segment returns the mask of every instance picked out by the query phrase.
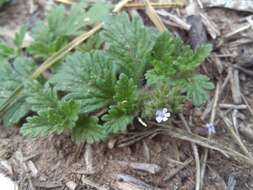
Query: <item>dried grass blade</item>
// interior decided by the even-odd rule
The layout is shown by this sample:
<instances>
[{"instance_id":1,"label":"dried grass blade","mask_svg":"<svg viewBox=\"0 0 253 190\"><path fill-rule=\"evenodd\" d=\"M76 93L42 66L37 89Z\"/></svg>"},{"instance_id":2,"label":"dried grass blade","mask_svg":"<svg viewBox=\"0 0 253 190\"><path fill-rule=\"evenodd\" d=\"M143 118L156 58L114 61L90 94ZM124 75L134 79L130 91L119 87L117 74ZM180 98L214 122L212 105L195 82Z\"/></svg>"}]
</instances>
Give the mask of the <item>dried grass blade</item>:
<instances>
[{"instance_id":1,"label":"dried grass blade","mask_svg":"<svg viewBox=\"0 0 253 190\"><path fill-rule=\"evenodd\" d=\"M160 32L164 32L168 30L167 29L166 27L160 18L157 14L155 10L152 6L149 0L145 0L146 9L147 15L148 15L150 19L154 24Z\"/></svg>"},{"instance_id":2,"label":"dried grass blade","mask_svg":"<svg viewBox=\"0 0 253 190\"><path fill-rule=\"evenodd\" d=\"M155 132L158 133L171 136L172 137L191 142L195 143L203 147L218 151L227 157L231 157L237 161L246 163L252 166L253 166L253 159L250 158L236 151L213 140L210 140L208 139L192 133L189 133L184 130L177 128L165 125L153 123L154 122L150 122L150 124L162 127L163 128L156 129Z\"/></svg>"},{"instance_id":3,"label":"dried grass blade","mask_svg":"<svg viewBox=\"0 0 253 190\"><path fill-rule=\"evenodd\" d=\"M87 32L76 38L68 44L53 55L47 59L44 63L39 66L32 75L32 79L36 79L39 76L46 70L49 68L55 63L66 55L66 53L67 53L82 43L82 42L90 37L102 28L102 24L101 23L97 25L92 29L88 32Z\"/></svg>"},{"instance_id":4,"label":"dried grass blade","mask_svg":"<svg viewBox=\"0 0 253 190\"><path fill-rule=\"evenodd\" d=\"M183 7L187 4L186 3L182 1L178 1L178 2L160 3L150 3L153 8L156 9L161 9L174 8L178 8ZM124 8L127 9L133 8L138 9L145 9L146 5L143 3L129 3L125 5Z\"/></svg>"},{"instance_id":5,"label":"dried grass blade","mask_svg":"<svg viewBox=\"0 0 253 190\"><path fill-rule=\"evenodd\" d=\"M75 3L71 0L55 0L56 2L68 4L72 4Z\"/></svg>"}]
</instances>

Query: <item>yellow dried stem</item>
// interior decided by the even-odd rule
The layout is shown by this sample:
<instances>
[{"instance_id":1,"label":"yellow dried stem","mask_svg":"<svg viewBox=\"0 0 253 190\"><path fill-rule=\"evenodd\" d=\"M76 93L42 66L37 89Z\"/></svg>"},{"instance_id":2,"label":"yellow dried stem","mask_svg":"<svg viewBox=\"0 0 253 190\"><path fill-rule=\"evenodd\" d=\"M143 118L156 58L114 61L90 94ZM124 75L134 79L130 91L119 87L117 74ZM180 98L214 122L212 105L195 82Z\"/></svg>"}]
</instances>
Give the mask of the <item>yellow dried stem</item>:
<instances>
[{"instance_id":1,"label":"yellow dried stem","mask_svg":"<svg viewBox=\"0 0 253 190\"><path fill-rule=\"evenodd\" d=\"M67 4L72 4L75 3L71 0L54 0L57 2Z\"/></svg>"},{"instance_id":2,"label":"yellow dried stem","mask_svg":"<svg viewBox=\"0 0 253 190\"><path fill-rule=\"evenodd\" d=\"M146 10L146 12L150 19L154 24L160 32L164 32L168 30L167 29L164 24L160 18L157 14L155 10L152 6L149 0L145 0Z\"/></svg>"},{"instance_id":3,"label":"yellow dried stem","mask_svg":"<svg viewBox=\"0 0 253 190\"><path fill-rule=\"evenodd\" d=\"M176 8L184 7L186 4L184 2L179 1L179 2L163 3L150 3L153 8L156 9L161 9ZM124 8L127 9L133 8L138 9L145 9L146 7L147 6L143 3L129 3L125 5Z\"/></svg>"}]
</instances>

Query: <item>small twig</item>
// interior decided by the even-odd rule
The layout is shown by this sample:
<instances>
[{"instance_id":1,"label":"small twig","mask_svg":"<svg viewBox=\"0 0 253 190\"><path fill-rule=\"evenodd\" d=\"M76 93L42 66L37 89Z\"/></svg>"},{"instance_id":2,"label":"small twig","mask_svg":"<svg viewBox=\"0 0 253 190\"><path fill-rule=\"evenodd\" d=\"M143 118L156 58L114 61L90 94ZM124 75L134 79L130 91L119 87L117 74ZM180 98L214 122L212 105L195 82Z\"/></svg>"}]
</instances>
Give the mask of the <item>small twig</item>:
<instances>
[{"instance_id":1,"label":"small twig","mask_svg":"<svg viewBox=\"0 0 253 190\"><path fill-rule=\"evenodd\" d=\"M158 173L161 169L161 167L156 164L144 163L133 162L123 161L114 161L112 162L117 162L119 164L123 166L127 166L136 170L147 172L153 174L154 174Z\"/></svg>"},{"instance_id":2,"label":"small twig","mask_svg":"<svg viewBox=\"0 0 253 190\"><path fill-rule=\"evenodd\" d=\"M88 179L84 176L83 175L81 182L82 180L82 183L92 187L98 190L107 190L107 188L103 187Z\"/></svg>"},{"instance_id":3,"label":"small twig","mask_svg":"<svg viewBox=\"0 0 253 190\"><path fill-rule=\"evenodd\" d=\"M207 30L212 38L215 39L219 36L221 35L221 34L218 28L214 22L209 19L207 14L203 13L200 13L200 15L202 18L203 24L206 26Z\"/></svg>"},{"instance_id":4,"label":"small twig","mask_svg":"<svg viewBox=\"0 0 253 190\"><path fill-rule=\"evenodd\" d=\"M92 174L96 171L94 171L93 163L93 159L92 146L90 144L86 144L85 149L85 156L84 154L85 158L85 162L87 171L91 174Z\"/></svg>"},{"instance_id":5,"label":"small twig","mask_svg":"<svg viewBox=\"0 0 253 190\"><path fill-rule=\"evenodd\" d=\"M203 9L204 8L203 4L201 0L197 0L197 2L200 8Z\"/></svg>"},{"instance_id":6,"label":"small twig","mask_svg":"<svg viewBox=\"0 0 253 190\"><path fill-rule=\"evenodd\" d=\"M252 159L252 157L248 150L241 140L240 138L233 129L232 124L227 117L226 117L221 113L220 112L220 116L223 121L224 121L225 125L229 131L231 135L240 147L243 152L250 158L248 159Z\"/></svg>"},{"instance_id":7,"label":"small twig","mask_svg":"<svg viewBox=\"0 0 253 190\"><path fill-rule=\"evenodd\" d=\"M177 8L183 7L185 6L185 2L181 1L179 1L177 2L161 3L151 3L152 7L156 9L161 9L174 8L179 7ZM141 9L145 9L145 4L143 3L129 3L127 4L123 7L127 9L130 8Z\"/></svg>"},{"instance_id":8,"label":"small twig","mask_svg":"<svg viewBox=\"0 0 253 190\"><path fill-rule=\"evenodd\" d=\"M219 107L223 109L234 109L238 110L243 109L247 109L247 105L241 104L241 105L227 104L219 104Z\"/></svg>"},{"instance_id":9,"label":"small twig","mask_svg":"<svg viewBox=\"0 0 253 190\"><path fill-rule=\"evenodd\" d=\"M239 75L238 70L234 70L230 67L229 66L228 71L230 74L230 80L232 95L234 102L234 103L238 104L241 103L241 94L240 90Z\"/></svg>"},{"instance_id":10,"label":"small twig","mask_svg":"<svg viewBox=\"0 0 253 190\"><path fill-rule=\"evenodd\" d=\"M246 69L238 65L233 65L233 68L237 69L241 71L247 75L251 77L253 77L253 72L248 69Z\"/></svg>"},{"instance_id":11,"label":"small twig","mask_svg":"<svg viewBox=\"0 0 253 190\"><path fill-rule=\"evenodd\" d=\"M206 107L206 108L201 116L201 120L205 120L205 119L210 112L211 112L214 99L214 98L210 101L209 101Z\"/></svg>"},{"instance_id":12,"label":"small twig","mask_svg":"<svg viewBox=\"0 0 253 190\"><path fill-rule=\"evenodd\" d=\"M189 31L191 27L191 25L187 23L187 22L180 18L176 15L170 13L164 10L158 10L157 13L163 16L168 18L175 23L182 29Z\"/></svg>"},{"instance_id":13,"label":"small twig","mask_svg":"<svg viewBox=\"0 0 253 190\"><path fill-rule=\"evenodd\" d=\"M70 5L74 3L72 0L54 0L60 3L70 4Z\"/></svg>"},{"instance_id":14,"label":"small twig","mask_svg":"<svg viewBox=\"0 0 253 190\"><path fill-rule=\"evenodd\" d=\"M208 103L208 104L206 108L201 117L202 120L204 120L211 111L212 110L214 98ZM224 80L223 85L222 83L221 88L219 92L219 96L221 96L224 91L224 90L226 87L229 81L230 77L230 73L229 72Z\"/></svg>"},{"instance_id":15,"label":"small twig","mask_svg":"<svg viewBox=\"0 0 253 190\"><path fill-rule=\"evenodd\" d=\"M210 120L210 123L214 123L216 114L216 108L218 103L220 91L220 87L219 83L217 83L216 88L214 100L213 104L212 109ZM204 181L204 177L206 169L206 161L207 163L208 153L209 153L208 149L205 149L204 155L203 158L201 174L201 189L203 189ZM211 139L211 135L210 132L208 135L208 139Z\"/></svg>"},{"instance_id":16,"label":"small twig","mask_svg":"<svg viewBox=\"0 0 253 190\"><path fill-rule=\"evenodd\" d=\"M127 190L131 189L132 190L161 190L161 189L150 185L146 183L141 180L126 174L116 174L115 176L116 180L117 180L115 185L116 187L116 189Z\"/></svg>"},{"instance_id":17,"label":"small twig","mask_svg":"<svg viewBox=\"0 0 253 190\"><path fill-rule=\"evenodd\" d=\"M196 183L195 190L199 190L200 189L201 181L200 164L200 160L199 156L198 149L195 143L191 143L192 145L192 147L195 159L196 165ZM179 114L180 118L182 121L184 125L184 126L189 133L192 133L190 128L187 123L184 116L182 115L184 114Z\"/></svg>"},{"instance_id":18,"label":"small twig","mask_svg":"<svg viewBox=\"0 0 253 190\"><path fill-rule=\"evenodd\" d=\"M221 84L221 88L220 93L221 93L223 92L227 85L230 79L230 74L232 73L228 73L222 85ZM220 95L221 95L221 94L220 94Z\"/></svg>"},{"instance_id":19,"label":"small twig","mask_svg":"<svg viewBox=\"0 0 253 190\"><path fill-rule=\"evenodd\" d=\"M170 162L174 164L183 165L184 165L184 163L170 158L169 157L165 158Z\"/></svg>"},{"instance_id":20,"label":"small twig","mask_svg":"<svg viewBox=\"0 0 253 190\"><path fill-rule=\"evenodd\" d=\"M171 179L176 175L178 174L176 173L178 173L182 170L193 161L193 158L191 157L189 158L179 166L177 167L175 171L173 171L170 175L165 177L165 178L162 180L167 181Z\"/></svg>"},{"instance_id":21,"label":"small twig","mask_svg":"<svg viewBox=\"0 0 253 190\"><path fill-rule=\"evenodd\" d=\"M247 107L253 117L253 109L252 109L250 104L248 102L246 97L242 94L241 95L242 99L245 103L247 106Z\"/></svg>"},{"instance_id":22,"label":"small twig","mask_svg":"<svg viewBox=\"0 0 253 190\"><path fill-rule=\"evenodd\" d=\"M25 162L29 160L31 160L40 156L42 154L40 153L36 153L34 154L23 158L24 163Z\"/></svg>"},{"instance_id":23,"label":"small twig","mask_svg":"<svg viewBox=\"0 0 253 190\"><path fill-rule=\"evenodd\" d=\"M143 0L145 1L146 9L147 14L150 19L154 24L160 32L162 32L167 31L167 30L166 26L165 26L160 18L157 14L155 10L152 6L152 5L149 0Z\"/></svg>"},{"instance_id":24,"label":"small twig","mask_svg":"<svg viewBox=\"0 0 253 190\"><path fill-rule=\"evenodd\" d=\"M30 190L36 190L31 179L31 177L28 177L28 179Z\"/></svg>"},{"instance_id":25,"label":"small twig","mask_svg":"<svg viewBox=\"0 0 253 190\"><path fill-rule=\"evenodd\" d=\"M225 38L229 38L235 35L236 34L237 34L252 27L252 25L251 24L247 24L231 32L224 36Z\"/></svg>"},{"instance_id":26,"label":"small twig","mask_svg":"<svg viewBox=\"0 0 253 190\"><path fill-rule=\"evenodd\" d=\"M238 136L239 136L238 125L237 117L238 111L237 109L234 109L232 113L232 119L234 128L237 135Z\"/></svg>"}]
</instances>

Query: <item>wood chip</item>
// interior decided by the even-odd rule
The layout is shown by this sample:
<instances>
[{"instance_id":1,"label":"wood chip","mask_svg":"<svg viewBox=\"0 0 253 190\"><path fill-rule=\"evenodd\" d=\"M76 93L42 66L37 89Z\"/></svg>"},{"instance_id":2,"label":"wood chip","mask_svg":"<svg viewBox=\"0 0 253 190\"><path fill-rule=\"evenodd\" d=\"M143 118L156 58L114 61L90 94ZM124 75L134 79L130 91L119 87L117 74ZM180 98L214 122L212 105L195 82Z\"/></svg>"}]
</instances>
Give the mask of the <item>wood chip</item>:
<instances>
[{"instance_id":1,"label":"wood chip","mask_svg":"<svg viewBox=\"0 0 253 190\"><path fill-rule=\"evenodd\" d=\"M161 169L161 167L156 164L142 163L135 162L119 161L115 161L118 163L123 166L128 166L136 170L138 170L146 172L153 174L154 174L158 173Z\"/></svg>"},{"instance_id":2,"label":"wood chip","mask_svg":"<svg viewBox=\"0 0 253 190\"><path fill-rule=\"evenodd\" d=\"M155 187L148 184L144 182L139 179L136 178L129 175L123 174L116 174L115 177L117 181L115 184L116 188L120 189L121 190L160 190L160 188Z\"/></svg>"},{"instance_id":3,"label":"wood chip","mask_svg":"<svg viewBox=\"0 0 253 190\"><path fill-rule=\"evenodd\" d=\"M89 172L91 174L95 173L93 165L93 159L92 146L90 144L86 144L85 157L85 161L87 172Z\"/></svg>"},{"instance_id":4,"label":"wood chip","mask_svg":"<svg viewBox=\"0 0 253 190\"><path fill-rule=\"evenodd\" d=\"M230 77L230 83L231 87L232 95L234 102L234 103L239 104L241 103L241 94L240 89L239 74L238 70L234 70L234 72L232 68L229 68L228 70Z\"/></svg>"},{"instance_id":5,"label":"wood chip","mask_svg":"<svg viewBox=\"0 0 253 190\"><path fill-rule=\"evenodd\" d=\"M163 10L157 10L157 13L162 16L166 18L171 20L173 22L180 28L184 30L185 30L189 31L191 27L191 25L189 24L184 20L176 15L172 14L167 11Z\"/></svg>"},{"instance_id":6,"label":"wood chip","mask_svg":"<svg viewBox=\"0 0 253 190\"><path fill-rule=\"evenodd\" d=\"M77 184L75 182L71 181L70 181L66 183L66 186L71 190L75 190L77 186Z\"/></svg>"},{"instance_id":7,"label":"wood chip","mask_svg":"<svg viewBox=\"0 0 253 190\"><path fill-rule=\"evenodd\" d=\"M33 162L31 160L27 162L27 165L32 174L33 177L37 177L38 175L38 170Z\"/></svg>"},{"instance_id":8,"label":"wood chip","mask_svg":"<svg viewBox=\"0 0 253 190\"><path fill-rule=\"evenodd\" d=\"M108 190L108 189L99 185L88 179L84 176L82 178L82 183L94 188L96 188L98 190Z\"/></svg>"},{"instance_id":9,"label":"wood chip","mask_svg":"<svg viewBox=\"0 0 253 190\"><path fill-rule=\"evenodd\" d=\"M8 174L12 176L13 176L13 169L9 162L7 160L4 160L0 161L0 166L2 166L4 170L7 170Z\"/></svg>"},{"instance_id":10,"label":"wood chip","mask_svg":"<svg viewBox=\"0 0 253 190\"><path fill-rule=\"evenodd\" d=\"M143 142L143 153L145 158L149 163L150 159L150 150L146 142L144 141L146 140L141 141Z\"/></svg>"},{"instance_id":11,"label":"wood chip","mask_svg":"<svg viewBox=\"0 0 253 190\"><path fill-rule=\"evenodd\" d=\"M167 181L171 179L176 175L188 165L193 161L193 158L190 158L186 160L182 165L178 166L175 170L170 173L171 174L167 176L162 180Z\"/></svg>"},{"instance_id":12,"label":"wood chip","mask_svg":"<svg viewBox=\"0 0 253 190\"><path fill-rule=\"evenodd\" d=\"M202 12L203 13L200 13L201 18L202 16L202 21L206 27L207 30L212 38L215 39L221 35L221 34L216 24L210 19L209 19L207 14Z\"/></svg>"},{"instance_id":13,"label":"wood chip","mask_svg":"<svg viewBox=\"0 0 253 190\"><path fill-rule=\"evenodd\" d=\"M243 104L239 105L229 104L219 104L219 107L223 109L238 109L236 110L241 109L247 109L247 105Z\"/></svg>"}]
</instances>

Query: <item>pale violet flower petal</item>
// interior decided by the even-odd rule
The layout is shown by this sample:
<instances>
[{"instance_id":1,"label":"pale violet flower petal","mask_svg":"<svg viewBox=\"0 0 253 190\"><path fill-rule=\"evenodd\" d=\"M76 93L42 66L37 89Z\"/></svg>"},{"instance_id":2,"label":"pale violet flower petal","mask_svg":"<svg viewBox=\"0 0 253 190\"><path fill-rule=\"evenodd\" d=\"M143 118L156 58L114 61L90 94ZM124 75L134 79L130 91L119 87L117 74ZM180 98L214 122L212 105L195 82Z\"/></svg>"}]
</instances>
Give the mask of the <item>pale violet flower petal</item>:
<instances>
[{"instance_id":1,"label":"pale violet flower petal","mask_svg":"<svg viewBox=\"0 0 253 190\"><path fill-rule=\"evenodd\" d=\"M206 126L208 130L208 133L211 134L215 134L216 132L216 131L215 127L213 123L207 123Z\"/></svg>"},{"instance_id":2,"label":"pale violet flower petal","mask_svg":"<svg viewBox=\"0 0 253 190\"><path fill-rule=\"evenodd\" d=\"M156 116L156 120L159 124L160 123L163 121L163 117L158 116L157 118Z\"/></svg>"},{"instance_id":3,"label":"pale violet flower petal","mask_svg":"<svg viewBox=\"0 0 253 190\"><path fill-rule=\"evenodd\" d=\"M164 122L168 120L168 119L171 115L171 113L167 111L169 110L166 108L162 108L164 109L157 110L155 116L156 114L156 121L159 123L163 121Z\"/></svg>"},{"instance_id":4,"label":"pale violet flower petal","mask_svg":"<svg viewBox=\"0 0 253 190\"><path fill-rule=\"evenodd\" d=\"M167 108L163 108L162 112L164 113L164 114L168 112L168 109Z\"/></svg>"},{"instance_id":5,"label":"pale violet flower petal","mask_svg":"<svg viewBox=\"0 0 253 190\"><path fill-rule=\"evenodd\" d=\"M167 118L171 117L171 113L169 112L167 113L165 113L165 117L169 117Z\"/></svg>"},{"instance_id":6,"label":"pale violet flower petal","mask_svg":"<svg viewBox=\"0 0 253 190\"><path fill-rule=\"evenodd\" d=\"M163 114L164 113L160 110L157 110L156 112L156 116L159 116Z\"/></svg>"}]
</instances>

